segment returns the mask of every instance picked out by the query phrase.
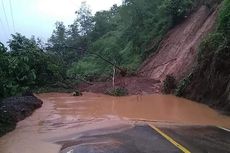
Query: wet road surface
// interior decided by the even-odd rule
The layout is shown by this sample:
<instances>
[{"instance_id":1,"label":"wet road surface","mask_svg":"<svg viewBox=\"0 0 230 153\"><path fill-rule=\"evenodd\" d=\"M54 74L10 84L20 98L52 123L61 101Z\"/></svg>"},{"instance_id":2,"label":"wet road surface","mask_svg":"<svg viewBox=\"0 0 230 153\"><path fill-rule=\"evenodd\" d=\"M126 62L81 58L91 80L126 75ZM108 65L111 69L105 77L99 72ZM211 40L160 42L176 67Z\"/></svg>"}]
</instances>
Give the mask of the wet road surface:
<instances>
[{"instance_id":1,"label":"wet road surface","mask_svg":"<svg viewBox=\"0 0 230 153\"><path fill-rule=\"evenodd\" d=\"M112 132L107 129L102 129L98 130L90 131L78 137L77 134L75 139L60 141L56 143L63 145L62 146L60 153L179 153L183 152L188 153L190 152L195 153L230 153L230 133L224 130L217 127L195 126L178 126L174 125L162 126L158 126L158 130L159 129L170 138L174 140L174 141L181 146L178 146L170 142L167 138L163 137L160 133L152 128L147 124L142 125L137 123L134 127L120 131Z\"/></svg>"},{"instance_id":2,"label":"wet road surface","mask_svg":"<svg viewBox=\"0 0 230 153\"><path fill-rule=\"evenodd\" d=\"M165 133L171 137L176 141L186 147L190 152L199 153L230 153L230 132L224 130L217 127L193 126L192 127L186 126L171 126L167 127L161 127L160 129Z\"/></svg>"},{"instance_id":3,"label":"wet road surface","mask_svg":"<svg viewBox=\"0 0 230 153\"><path fill-rule=\"evenodd\" d=\"M76 153L180 153L180 150L168 141L161 136L160 134L153 130L150 126L146 125L138 125L134 127L126 130L115 133L111 133L96 135L88 135L80 137L75 140L71 140L62 142L58 142L63 145L61 153L65 153L69 152ZM99 131L94 131L94 133L97 133L101 131Z\"/></svg>"},{"instance_id":4,"label":"wet road surface","mask_svg":"<svg viewBox=\"0 0 230 153\"><path fill-rule=\"evenodd\" d=\"M32 116L20 122L14 131L0 138L0 153L73 153L77 152L83 153L87 152L102 153L129 153L176 152L218 152L228 152L230 144L229 139L229 132L223 130L215 127L218 126L230 128L230 118L226 116L221 115L208 107L194 102L172 96L156 95L144 95L140 97L132 96L118 98L99 94L84 93L82 97L74 97L70 94L60 93L49 93L37 95L44 101L43 107L35 112ZM156 127L168 136L166 137L153 128Z\"/></svg>"}]
</instances>

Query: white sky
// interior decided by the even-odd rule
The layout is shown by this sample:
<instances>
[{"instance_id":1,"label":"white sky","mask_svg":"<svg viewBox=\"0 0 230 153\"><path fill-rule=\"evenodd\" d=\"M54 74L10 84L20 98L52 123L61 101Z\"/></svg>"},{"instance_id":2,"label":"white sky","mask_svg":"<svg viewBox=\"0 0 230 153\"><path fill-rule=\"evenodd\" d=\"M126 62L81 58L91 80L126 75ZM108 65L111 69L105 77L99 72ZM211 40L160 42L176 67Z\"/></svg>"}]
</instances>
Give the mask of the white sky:
<instances>
[{"instance_id":1,"label":"white sky","mask_svg":"<svg viewBox=\"0 0 230 153\"><path fill-rule=\"evenodd\" d=\"M15 26L15 31L20 33L30 38L31 35L35 35L35 37L38 37L45 41L50 37L52 32L54 28L54 23L57 21L63 21L67 25L71 24L75 18L75 11L79 9L82 1L86 1L93 13L103 10L107 10L114 4L122 5L122 0L11 0L12 4L13 11L13 15ZM10 11L10 0L0 0L0 41L4 43L10 38L10 34L14 33L13 23ZM8 25L5 16L3 7L4 5L9 27Z\"/></svg>"}]
</instances>

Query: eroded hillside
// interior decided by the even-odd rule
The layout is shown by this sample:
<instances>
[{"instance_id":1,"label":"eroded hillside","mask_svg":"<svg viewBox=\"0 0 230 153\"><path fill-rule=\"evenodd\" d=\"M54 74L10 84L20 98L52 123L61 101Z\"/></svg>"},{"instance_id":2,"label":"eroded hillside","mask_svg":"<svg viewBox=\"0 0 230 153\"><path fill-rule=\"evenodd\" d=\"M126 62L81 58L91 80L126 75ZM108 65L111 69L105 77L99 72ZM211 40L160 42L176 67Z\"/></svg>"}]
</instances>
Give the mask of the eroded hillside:
<instances>
[{"instance_id":1,"label":"eroded hillside","mask_svg":"<svg viewBox=\"0 0 230 153\"><path fill-rule=\"evenodd\" d=\"M177 91L177 95L181 96L197 101L208 104L208 105L219 109L225 112L230 112L230 51L230 6L230 0L225 0L219 12L216 29L206 38L202 42L199 49L198 62L191 73L182 80L179 84Z\"/></svg>"},{"instance_id":2,"label":"eroded hillside","mask_svg":"<svg viewBox=\"0 0 230 153\"><path fill-rule=\"evenodd\" d=\"M153 53L142 65L139 69L137 73L139 77L132 77L124 78L120 77L115 79L115 85L124 87L128 89L129 94L148 93L160 93L162 87L163 81L167 75L172 75L178 80L182 79L186 75L191 72L193 66L196 65L197 61L198 48L201 42L214 28L216 21L218 12L217 7L211 9L204 5L202 5L199 9L186 18L187 19L180 24L175 27L168 32L165 37L160 44L158 50ZM97 92L103 92L111 86L111 82L96 83L92 86L87 86L86 91Z\"/></svg>"},{"instance_id":3,"label":"eroded hillside","mask_svg":"<svg viewBox=\"0 0 230 153\"><path fill-rule=\"evenodd\" d=\"M182 78L184 76L190 71L196 60L197 49L202 40L214 27L217 15L217 9L209 9L207 6L203 5L194 13L189 17L183 23L178 25L170 31L168 33L165 38L161 43L158 50L151 57L146 60L140 68L138 73L142 76L162 81L165 79L166 75L172 75L178 79Z\"/></svg>"}]
</instances>

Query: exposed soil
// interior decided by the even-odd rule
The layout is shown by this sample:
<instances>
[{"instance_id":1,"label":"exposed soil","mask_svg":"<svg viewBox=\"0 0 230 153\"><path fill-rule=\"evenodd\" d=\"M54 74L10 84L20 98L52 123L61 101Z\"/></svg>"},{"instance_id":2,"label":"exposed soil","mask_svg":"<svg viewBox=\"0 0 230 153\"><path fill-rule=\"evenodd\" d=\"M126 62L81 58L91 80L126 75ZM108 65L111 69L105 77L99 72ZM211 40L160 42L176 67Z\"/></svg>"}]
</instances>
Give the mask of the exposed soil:
<instances>
[{"instance_id":1,"label":"exposed soil","mask_svg":"<svg viewBox=\"0 0 230 153\"><path fill-rule=\"evenodd\" d=\"M127 89L129 94L132 95L142 94L149 93L160 93L161 87L161 82L157 80L149 78L139 77L117 77L115 80L115 87L123 87ZM81 91L99 93L105 93L106 90L113 87L112 82L113 81L109 81L107 82L94 82L93 85L85 84L80 84L79 88L80 86Z\"/></svg>"},{"instance_id":2,"label":"exposed soil","mask_svg":"<svg viewBox=\"0 0 230 153\"><path fill-rule=\"evenodd\" d=\"M162 81L166 78L166 75L173 75L177 79L179 79L186 75L191 70L192 66L196 63L197 49L202 40L209 32L213 30L215 23L217 15L217 11L212 11L205 6L201 6L200 9L193 14L186 20L182 23L178 25L170 31L168 33L165 38L161 43L158 49L154 55L149 58L143 63L138 72L140 75L146 77Z\"/></svg>"},{"instance_id":3,"label":"exposed soil","mask_svg":"<svg viewBox=\"0 0 230 153\"><path fill-rule=\"evenodd\" d=\"M13 130L16 126L16 124L17 122L22 120L31 115L34 110L42 106L42 101L32 95L29 96L25 95L27 96L16 97L12 97L4 99L1 103L0 101L0 136L4 135L4 134Z\"/></svg>"},{"instance_id":4,"label":"exposed soil","mask_svg":"<svg viewBox=\"0 0 230 153\"><path fill-rule=\"evenodd\" d=\"M192 68L196 63L197 53L197 49L202 40L209 32L213 30L215 23L217 15L217 10L211 10L205 6L201 6L201 7L183 22L168 32L167 36L162 41L157 51L145 61L139 69L136 77L119 77L115 79L115 86L121 87L125 87L128 91L130 95L134 94L153 93L160 93L161 91L163 81L167 75L172 75L178 80L179 80L190 72L191 72ZM82 83L79 87L81 91L85 91L99 93L105 93L106 89L112 88L112 80L107 82L94 82L93 85L90 85Z\"/></svg>"}]
</instances>

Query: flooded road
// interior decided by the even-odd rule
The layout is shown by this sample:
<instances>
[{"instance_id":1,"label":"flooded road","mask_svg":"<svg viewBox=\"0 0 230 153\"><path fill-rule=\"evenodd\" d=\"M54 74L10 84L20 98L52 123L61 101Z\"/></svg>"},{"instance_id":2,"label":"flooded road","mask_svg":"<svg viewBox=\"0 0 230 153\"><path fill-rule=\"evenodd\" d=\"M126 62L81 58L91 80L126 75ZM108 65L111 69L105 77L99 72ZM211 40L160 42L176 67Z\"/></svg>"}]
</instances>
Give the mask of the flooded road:
<instances>
[{"instance_id":1,"label":"flooded road","mask_svg":"<svg viewBox=\"0 0 230 153\"><path fill-rule=\"evenodd\" d=\"M32 116L18 123L16 130L0 138L0 153L40 153L44 152L51 153L58 153L61 147L62 146L55 142L72 139L87 132L103 128L109 130L110 133L114 132L118 130L128 129L134 126L135 123L140 122L146 122L153 125L162 124L202 125L210 125L219 126L227 128L230 128L230 118L219 114L215 111L204 105L187 100L174 97L175 96L155 95L132 96L124 97L113 97L100 94L84 93L82 97L74 97L66 93L48 93L36 95L36 96L44 101L43 107L35 112Z\"/></svg>"}]
</instances>

